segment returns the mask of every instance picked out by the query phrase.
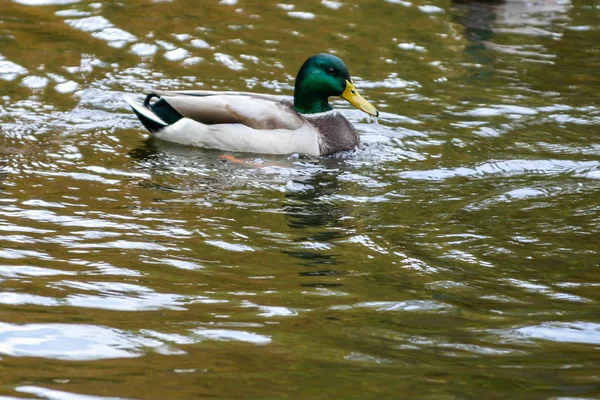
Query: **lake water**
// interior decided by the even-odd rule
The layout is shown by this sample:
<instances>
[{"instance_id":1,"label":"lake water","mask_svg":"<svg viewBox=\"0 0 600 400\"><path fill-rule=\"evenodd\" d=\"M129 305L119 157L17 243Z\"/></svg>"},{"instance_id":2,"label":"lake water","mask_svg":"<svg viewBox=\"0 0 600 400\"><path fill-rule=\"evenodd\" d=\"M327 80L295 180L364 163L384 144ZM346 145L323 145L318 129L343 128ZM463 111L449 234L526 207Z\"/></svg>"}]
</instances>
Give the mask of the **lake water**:
<instances>
[{"instance_id":1,"label":"lake water","mask_svg":"<svg viewBox=\"0 0 600 400\"><path fill-rule=\"evenodd\" d=\"M516 0L480 2L433 0L296 1L157 1L0 0L0 399L423 399L600 399L600 4L593 0ZM327 158L240 154L180 147L152 140L121 98L124 93L140 99L149 88L238 90L291 95L296 71L307 57L318 52L334 52L346 62L360 92L381 111L379 125L341 99L333 102L360 130L362 148Z\"/></svg>"}]
</instances>

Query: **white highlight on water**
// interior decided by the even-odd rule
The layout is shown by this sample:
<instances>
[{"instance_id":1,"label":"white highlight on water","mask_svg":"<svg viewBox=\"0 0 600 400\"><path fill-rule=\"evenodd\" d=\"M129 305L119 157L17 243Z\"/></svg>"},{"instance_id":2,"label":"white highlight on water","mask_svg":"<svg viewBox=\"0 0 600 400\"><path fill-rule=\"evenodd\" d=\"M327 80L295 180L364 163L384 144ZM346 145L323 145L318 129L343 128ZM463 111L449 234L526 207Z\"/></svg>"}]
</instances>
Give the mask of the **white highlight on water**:
<instances>
[{"instance_id":1,"label":"white highlight on water","mask_svg":"<svg viewBox=\"0 0 600 400\"><path fill-rule=\"evenodd\" d=\"M277 7L287 11L290 11L294 9L295 7L295 5L291 4L277 4Z\"/></svg>"},{"instance_id":2,"label":"white highlight on water","mask_svg":"<svg viewBox=\"0 0 600 400\"><path fill-rule=\"evenodd\" d=\"M215 53L214 56L215 60L223 64L227 67L233 70L243 70L244 68L243 64L231 56L226 54L220 53Z\"/></svg>"},{"instance_id":3,"label":"white highlight on water","mask_svg":"<svg viewBox=\"0 0 600 400\"><path fill-rule=\"evenodd\" d=\"M152 56L157 52L158 48L158 46L153 44L141 43L136 43L136 44L132 46L130 51L135 54L136 54L141 57L147 57Z\"/></svg>"},{"instance_id":4,"label":"white highlight on water","mask_svg":"<svg viewBox=\"0 0 600 400\"><path fill-rule=\"evenodd\" d=\"M423 12L426 13L444 13L445 11L444 9L436 6L430 5L422 5L417 7Z\"/></svg>"},{"instance_id":5,"label":"white highlight on water","mask_svg":"<svg viewBox=\"0 0 600 400\"><path fill-rule=\"evenodd\" d=\"M61 5L74 4L79 2L82 0L14 0L15 2L23 5L34 6L59 5Z\"/></svg>"},{"instance_id":6,"label":"white highlight on water","mask_svg":"<svg viewBox=\"0 0 600 400\"><path fill-rule=\"evenodd\" d=\"M331 9L336 10L340 8L344 4L336 1L326 0L322 0L321 3L324 6Z\"/></svg>"},{"instance_id":7,"label":"white highlight on water","mask_svg":"<svg viewBox=\"0 0 600 400\"><path fill-rule=\"evenodd\" d=\"M406 7L408 7L412 6L412 3L407 1L397 0L385 0L386 2L394 4L398 4L402 5Z\"/></svg>"},{"instance_id":8,"label":"white highlight on water","mask_svg":"<svg viewBox=\"0 0 600 400\"><path fill-rule=\"evenodd\" d=\"M193 39L191 42L192 46L196 48L209 48L210 46L207 42L201 39Z\"/></svg>"},{"instance_id":9,"label":"white highlight on water","mask_svg":"<svg viewBox=\"0 0 600 400\"><path fill-rule=\"evenodd\" d=\"M290 17L295 18L308 20L313 19L315 18L315 14L310 12L291 11L287 13Z\"/></svg>"},{"instance_id":10,"label":"white highlight on water","mask_svg":"<svg viewBox=\"0 0 600 400\"><path fill-rule=\"evenodd\" d=\"M421 52L425 52L426 51L425 47L416 45L415 43L401 43L397 45L399 46L398 47L404 50L412 50Z\"/></svg>"},{"instance_id":11,"label":"white highlight on water","mask_svg":"<svg viewBox=\"0 0 600 400\"><path fill-rule=\"evenodd\" d=\"M17 76L26 74L28 71L27 69L13 62L6 60L0 53L0 79L10 81L16 79Z\"/></svg>"},{"instance_id":12,"label":"white highlight on water","mask_svg":"<svg viewBox=\"0 0 600 400\"><path fill-rule=\"evenodd\" d=\"M164 55L164 57L171 61L177 61L182 60L188 57L189 57L189 52L186 50L182 48L176 48L176 49L169 51L167 51Z\"/></svg>"},{"instance_id":13,"label":"white highlight on water","mask_svg":"<svg viewBox=\"0 0 600 400\"><path fill-rule=\"evenodd\" d=\"M45 77L33 76L27 76L29 77L25 77L22 81L22 85L28 87L32 89L41 89L47 86L49 80Z\"/></svg>"},{"instance_id":14,"label":"white highlight on water","mask_svg":"<svg viewBox=\"0 0 600 400\"><path fill-rule=\"evenodd\" d=\"M66 82L59 84L55 86L55 90L62 94L69 93L75 92L78 88L78 84L71 80Z\"/></svg>"}]
</instances>

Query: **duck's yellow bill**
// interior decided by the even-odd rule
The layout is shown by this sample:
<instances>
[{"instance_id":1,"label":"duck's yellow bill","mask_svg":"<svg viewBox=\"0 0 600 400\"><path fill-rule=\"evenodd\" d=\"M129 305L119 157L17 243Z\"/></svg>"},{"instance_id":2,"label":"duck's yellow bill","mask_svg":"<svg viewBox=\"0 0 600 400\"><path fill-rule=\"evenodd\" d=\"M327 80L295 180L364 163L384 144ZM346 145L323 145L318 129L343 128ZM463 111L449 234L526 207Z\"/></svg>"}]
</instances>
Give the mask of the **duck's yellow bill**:
<instances>
[{"instance_id":1,"label":"duck's yellow bill","mask_svg":"<svg viewBox=\"0 0 600 400\"><path fill-rule=\"evenodd\" d=\"M361 96L354 85L351 81L346 80L346 87L344 91L341 96L343 98L357 108L366 113L373 116L377 117L379 113L373 105L372 105Z\"/></svg>"}]
</instances>

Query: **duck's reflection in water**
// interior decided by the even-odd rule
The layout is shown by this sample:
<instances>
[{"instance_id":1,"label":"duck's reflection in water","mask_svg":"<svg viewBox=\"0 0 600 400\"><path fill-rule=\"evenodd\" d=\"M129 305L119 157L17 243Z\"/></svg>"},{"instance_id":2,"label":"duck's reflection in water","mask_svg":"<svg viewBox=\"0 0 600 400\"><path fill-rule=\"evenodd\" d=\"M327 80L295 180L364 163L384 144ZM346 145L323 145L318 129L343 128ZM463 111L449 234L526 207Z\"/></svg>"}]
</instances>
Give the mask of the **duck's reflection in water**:
<instances>
[{"instance_id":1,"label":"duck's reflection in water","mask_svg":"<svg viewBox=\"0 0 600 400\"><path fill-rule=\"evenodd\" d=\"M326 278L343 274L332 266L341 265L333 248L336 242L352 234L355 230L352 206L327 200L343 189L338 178L347 166L343 158L327 158L319 159L290 156L266 156L251 154L233 154L178 145L150 138L129 153L144 171L151 174L151 178L139 184L164 191L189 194L209 195L213 193L221 196L230 195L240 190L247 190L249 182L253 185L252 190L259 190L264 187L278 189L284 193L275 204L269 204L269 208L276 208L278 213L285 215L294 245L281 251L293 259L291 265L301 265L308 268L299 274L309 279L302 285L320 287L340 286L340 283L332 283ZM171 174L178 169L185 178L181 181L164 181L159 177L169 170ZM256 207L264 208L264 204L256 203Z\"/></svg>"}]
</instances>

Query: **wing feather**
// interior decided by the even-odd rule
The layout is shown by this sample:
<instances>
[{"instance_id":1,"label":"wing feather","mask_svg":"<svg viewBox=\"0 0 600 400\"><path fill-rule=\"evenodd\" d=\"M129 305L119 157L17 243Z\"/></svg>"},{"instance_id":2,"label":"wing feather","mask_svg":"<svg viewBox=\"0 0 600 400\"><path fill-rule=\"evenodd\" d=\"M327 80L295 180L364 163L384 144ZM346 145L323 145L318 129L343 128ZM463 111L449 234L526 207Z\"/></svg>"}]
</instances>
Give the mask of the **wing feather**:
<instances>
[{"instance_id":1,"label":"wing feather","mask_svg":"<svg viewBox=\"0 0 600 400\"><path fill-rule=\"evenodd\" d=\"M219 95L226 96L244 96L256 99L259 99L275 101L282 101L291 103L293 98L291 96L275 95L250 92L232 91L219 91L197 90L168 91L167 91L153 90L152 93L158 96L181 96L206 97Z\"/></svg>"},{"instance_id":2,"label":"wing feather","mask_svg":"<svg viewBox=\"0 0 600 400\"><path fill-rule=\"evenodd\" d=\"M206 95L179 95L161 94L161 98L183 116L204 124L231 124L235 123L242 124L255 129L299 129L305 122L293 108L291 102L277 96L250 96L239 94L222 94L217 92L216 94Z\"/></svg>"}]
</instances>

